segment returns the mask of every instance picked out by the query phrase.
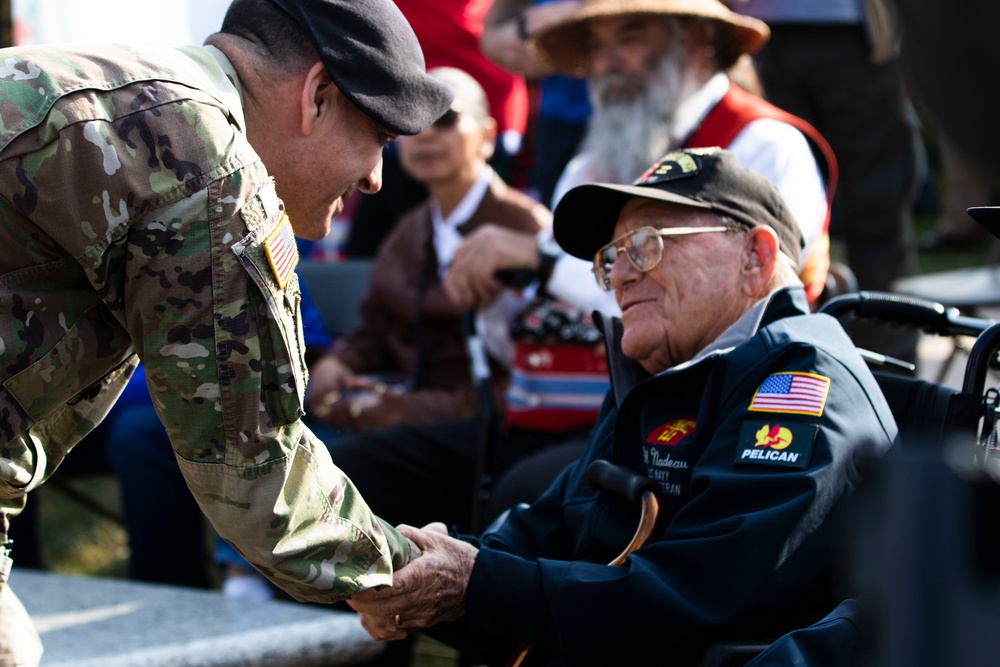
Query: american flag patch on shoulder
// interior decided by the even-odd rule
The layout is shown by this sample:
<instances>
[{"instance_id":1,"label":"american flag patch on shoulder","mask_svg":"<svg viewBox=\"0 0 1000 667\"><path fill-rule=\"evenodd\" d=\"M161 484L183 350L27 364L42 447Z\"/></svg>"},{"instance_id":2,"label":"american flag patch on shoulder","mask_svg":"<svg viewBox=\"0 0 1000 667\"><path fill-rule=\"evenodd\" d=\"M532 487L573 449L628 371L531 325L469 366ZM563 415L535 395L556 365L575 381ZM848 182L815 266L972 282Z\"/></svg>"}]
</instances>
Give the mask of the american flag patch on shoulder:
<instances>
[{"instance_id":1,"label":"american flag patch on shoulder","mask_svg":"<svg viewBox=\"0 0 1000 667\"><path fill-rule=\"evenodd\" d=\"M264 242L264 249L274 276L280 288L284 289L293 274L298 262L298 252L293 231L289 220L286 214L282 214L282 217L278 225L270 234Z\"/></svg>"},{"instance_id":2,"label":"american flag patch on shoulder","mask_svg":"<svg viewBox=\"0 0 1000 667\"><path fill-rule=\"evenodd\" d=\"M765 379L756 392L749 407L750 411L798 414L822 416L830 386L829 378L817 374L794 372L772 374Z\"/></svg>"}]
</instances>

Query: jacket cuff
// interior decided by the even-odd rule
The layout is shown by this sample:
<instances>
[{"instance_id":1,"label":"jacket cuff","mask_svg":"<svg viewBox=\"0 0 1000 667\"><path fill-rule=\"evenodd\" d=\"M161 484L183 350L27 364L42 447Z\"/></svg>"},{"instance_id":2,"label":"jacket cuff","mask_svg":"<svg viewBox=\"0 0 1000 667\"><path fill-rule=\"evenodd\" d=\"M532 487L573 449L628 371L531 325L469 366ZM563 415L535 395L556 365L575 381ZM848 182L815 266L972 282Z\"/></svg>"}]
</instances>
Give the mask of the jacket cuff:
<instances>
[{"instance_id":1,"label":"jacket cuff","mask_svg":"<svg viewBox=\"0 0 1000 667\"><path fill-rule=\"evenodd\" d=\"M549 627L552 622L544 594L540 565L507 553L484 547L478 552L466 592L466 624L469 629L492 635L499 635L530 643L538 635L532 630Z\"/></svg>"}]
</instances>

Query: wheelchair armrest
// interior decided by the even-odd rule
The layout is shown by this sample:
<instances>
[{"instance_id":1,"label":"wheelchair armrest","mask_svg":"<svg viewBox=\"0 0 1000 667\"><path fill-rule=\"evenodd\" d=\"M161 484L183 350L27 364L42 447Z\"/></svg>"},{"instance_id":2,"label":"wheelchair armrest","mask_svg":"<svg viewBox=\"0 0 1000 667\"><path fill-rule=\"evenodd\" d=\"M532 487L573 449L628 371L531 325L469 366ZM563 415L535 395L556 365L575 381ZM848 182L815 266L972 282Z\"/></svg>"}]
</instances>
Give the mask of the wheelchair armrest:
<instances>
[{"instance_id":1,"label":"wheelchair armrest","mask_svg":"<svg viewBox=\"0 0 1000 667\"><path fill-rule=\"evenodd\" d=\"M838 318L850 314L860 319L876 320L888 323L920 329L927 333L950 336L957 335L977 336L994 323L990 320L962 315L958 308L945 306L940 303L917 297L902 294L872 291L864 291L835 297L822 306L819 311Z\"/></svg>"}]
</instances>

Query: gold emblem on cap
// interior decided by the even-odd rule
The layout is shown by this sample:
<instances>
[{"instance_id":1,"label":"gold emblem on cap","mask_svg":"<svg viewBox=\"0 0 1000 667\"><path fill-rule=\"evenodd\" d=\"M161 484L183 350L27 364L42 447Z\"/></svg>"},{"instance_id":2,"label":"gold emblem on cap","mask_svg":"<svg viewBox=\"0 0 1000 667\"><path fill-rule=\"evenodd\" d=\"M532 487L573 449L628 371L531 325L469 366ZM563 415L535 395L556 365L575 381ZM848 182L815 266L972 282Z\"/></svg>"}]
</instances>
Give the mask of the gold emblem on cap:
<instances>
[{"instance_id":1,"label":"gold emblem on cap","mask_svg":"<svg viewBox=\"0 0 1000 667\"><path fill-rule=\"evenodd\" d=\"M719 149L712 147L670 152L665 155L633 183L639 185L654 183L666 180L671 180L699 172L700 166L696 156L710 155Z\"/></svg>"}]
</instances>

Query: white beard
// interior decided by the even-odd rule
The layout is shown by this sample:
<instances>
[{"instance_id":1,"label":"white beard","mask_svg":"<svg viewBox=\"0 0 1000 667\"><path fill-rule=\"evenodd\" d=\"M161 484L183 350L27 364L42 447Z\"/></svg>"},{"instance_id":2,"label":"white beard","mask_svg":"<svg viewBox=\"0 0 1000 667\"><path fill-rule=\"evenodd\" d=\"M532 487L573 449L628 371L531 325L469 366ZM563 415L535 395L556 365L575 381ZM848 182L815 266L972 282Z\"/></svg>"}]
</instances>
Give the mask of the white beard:
<instances>
[{"instance_id":1,"label":"white beard","mask_svg":"<svg viewBox=\"0 0 1000 667\"><path fill-rule=\"evenodd\" d=\"M609 75L599 80L590 80L590 94L594 109L581 148L590 158L593 180L598 182L631 183L670 150L678 106L695 90L689 77L685 75L682 54L671 51L661 59L649 81L637 75ZM644 92L629 101L607 99L613 90L625 86L637 87Z\"/></svg>"}]
</instances>

